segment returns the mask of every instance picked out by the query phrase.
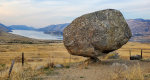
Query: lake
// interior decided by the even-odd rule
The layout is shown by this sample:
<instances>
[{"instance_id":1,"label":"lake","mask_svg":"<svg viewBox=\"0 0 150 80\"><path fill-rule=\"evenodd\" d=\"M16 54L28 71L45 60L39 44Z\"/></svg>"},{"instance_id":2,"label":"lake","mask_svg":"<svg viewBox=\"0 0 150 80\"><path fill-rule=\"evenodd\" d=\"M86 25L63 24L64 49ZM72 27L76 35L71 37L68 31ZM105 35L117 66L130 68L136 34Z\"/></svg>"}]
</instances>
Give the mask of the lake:
<instances>
[{"instance_id":1,"label":"lake","mask_svg":"<svg viewBox=\"0 0 150 80\"><path fill-rule=\"evenodd\" d=\"M10 33L19 35L27 37L36 39L49 40L61 40L64 38L62 36L58 36L49 34L45 34L44 32L38 31L24 30L12 30L12 32L10 32Z\"/></svg>"}]
</instances>

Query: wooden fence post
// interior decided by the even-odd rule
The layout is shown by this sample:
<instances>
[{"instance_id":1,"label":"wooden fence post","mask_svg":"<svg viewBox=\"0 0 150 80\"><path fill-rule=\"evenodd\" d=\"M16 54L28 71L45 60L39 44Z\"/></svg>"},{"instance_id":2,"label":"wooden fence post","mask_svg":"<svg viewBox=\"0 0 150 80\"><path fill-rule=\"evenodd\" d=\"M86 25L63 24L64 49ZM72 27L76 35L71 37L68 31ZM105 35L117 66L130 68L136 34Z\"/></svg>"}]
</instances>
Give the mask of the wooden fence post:
<instances>
[{"instance_id":1,"label":"wooden fence post","mask_svg":"<svg viewBox=\"0 0 150 80\"><path fill-rule=\"evenodd\" d=\"M129 49L130 61L131 59L131 49Z\"/></svg>"},{"instance_id":2,"label":"wooden fence post","mask_svg":"<svg viewBox=\"0 0 150 80\"><path fill-rule=\"evenodd\" d=\"M11 66L9 70L8 78L9 78L13 68L15 61L16 60L12 60Z\"/></svg>"},{"instance_id":3,"label":"wooden fence post","mask_svg":"<svg viewBox=\"0 0 150 80\"><path fill-rule=\"evenodd\" d=\"M141 48L141 60L143 57L143 53Z\"/></svg>"},{"instance_id":4,"label":"wooden fence post","mask_svg":"<svg viewBox=\"0 0 150 80\"><path fill-rule=\"evenodd\" d=\"M22 51L22 66L24 66L24 53Z\"/></svg>"}]
</instances>

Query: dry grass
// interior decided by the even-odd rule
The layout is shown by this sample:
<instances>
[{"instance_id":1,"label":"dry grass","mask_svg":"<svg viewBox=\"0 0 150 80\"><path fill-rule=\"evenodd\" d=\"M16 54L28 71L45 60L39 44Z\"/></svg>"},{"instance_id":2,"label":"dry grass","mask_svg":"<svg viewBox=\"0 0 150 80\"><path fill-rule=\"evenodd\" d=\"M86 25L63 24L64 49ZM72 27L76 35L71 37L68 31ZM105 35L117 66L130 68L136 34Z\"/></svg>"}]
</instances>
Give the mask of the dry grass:
<instances>
[{"instance_id":1,"label":"dry grass","mask_svg":"<svg viewBox=\"0 0 150 80\"><path fill-rule=\"evenodd\" d=\"M129 54L129 50L131 50L131 53L132 55L140 55L141 54L141 49L143 49L143 55L145 58L150 57L150 50L148 50L148 49L150 49L150 44L148 43L129 42L123 46L124 46L116 51L117 53L119 53L120 56L123 58L129 59L129 56L130 54ZM147 50L146 50L147 49Z\"/></svg>"},{"instance_id":2,"label":"dry grass","mask_svg":"<svg viewBox=\"0 0 150 80\"><path fill-rule=\"evenodd\" d=\"M147 79L143 76L147 73L143 72L143 68L144 66L141 67L141 62L140 64L136 61L133 62L125 61L118 63L119 62L119 60L114 60L116 61L105 61L107 62L103 61L102 63L90 64L90 65L85 67L86 68L80 68L80 65L78 68L77 66L69 68L70 69L67 69L55 70L59 72L59 75L55 76L56 77L52 76L50 78L46 78L46 80L145 80ZM120 64L118 65L113 66L113 63L117 63ZM144 70L146 69L145 67ZM84 64L82 65L84 66ZM147 64L146 66L148 66ZM149 77L148 79L150 79ZM126 64L127 63L129 64Z\"/></svg>"},{"instance_id":3,"label":"dry grass","mask_svg":"<svg viewBox=\"0 0 150 80\"><path fill-rule=\"evenodd\" d=\"M113 80L144 80L144 75L141 68L139 63L135 64L132 66L127 66L126 64L122 64L116 63L112 65L112 69L111 78Z\"/></svg>"},{"instance_id":4,"label":"dry grass","mask_svg":"<svg viewBox=\"0 0 150 80\"><path fill-rule=\"evenodd\" d=\"M0 45L0 62L1 64L6 63L11 63L12 58L13 59L16 59L19 63L21 60L21 56L22 54L20 53L24 52L25 56L25 62L32 63L32 62L36 62L40 63L47 62L49 58L50 60L52 57L53 61L53 62L58 63L62 63L66 62L66 63L70 61L69 58L70 60L70 55L65 48L62 43L56 44L58 43L53 43L49 44L21 44L5 45ZM72 58L71 62L78 62L83 60L84 58L76 56L72 56Z\"/></svg>"},{"instance_id":5,"label":"dry grass","mask_svg":"<svg viewBox=\"0 0 150 80\"><path fill-rule=\"evenodd\" d=\"M76 56L71 56L71 61L70 59L70 55L67 51L63 45L63 43L52 43L48 44L11 44L0 45L0 80L7 79L8 75L8 72L10 65L12 59L15 59L16 62L11 75L10 80L42 80L40 79L49 80L126 80L149 80L150 78L150 67L149 69L150 63L148 62L137 61L119 60L111 60L103 59L101 63L95 64L90 64L90 66L88 62L81 62L87 59L82 57ZM132 48L132 51L133 55L138 54L140 54L140 48L150 48L150 44L145 44L133 42L129 42L120 49L115 52L121 56L119 57L128 59L129 57L129 49ZM66 67L62 69L53 68L47 66L51 66L51 63L58 64L62 64ZM21 65L21 57L23 51L25 55L25 65L23 68ZM146 53L142 54L146 59L146 57L150 57L150 54ZM44 66L44 68L37 70L35 69L40 66ZM115 67L111 66L115 63L119 63L119 65L115 65ZM134 48L139 48L139 50L135 50ZM127 69L124 67L127 66ZM144 52L148 52L148 50L146 51Z\"/></svg>"},{"instance_id":6,"label":"dry grass","mask_svg":"<svg viewBox=\"0 0 150 80\"><path fill-rule=\"evenodd\" d=\"M40 63L47 62L49 58L53 58L54 62L58 63L62 63L66 62L65 63L69 62L70 55L65 48L63 44L64 43L52 43L48 44L12 44L0 45L0 62L1 64L5 63L9 63L10 64L12 59L16 59L18 62L21 61L21 53L24 52L25 56L25 58L26 62L33 63L31 62L36 62ZM128 43L118 50L115 52L118 53L121 57L122 58L129 58L129 51L131 48L132 54L132 55L139 54L140 54L141 50L140 50L141 48L146 49L150 49L150 44L146 44L134 42L128 42ZM72 58L71 62L79 62L85 59L86 58L76 56L72 56ZM143 55L146 59L146 57L150 57L150 50L143 50Z\"/></svg>"},{"instance_id":7,"label":"dry grass","mask_svg":"<svg viewBox=\"0 0 150 80\"><path fill-rule=\"evenodd\" d=\"M150 78L148 75L147 76L147 78L145 78L145 73L146 75L147 73L143 71L149 68L144 68L145 66L149 66L148 64L143 66L140 65L142 65L141 61L139 64L137 61L132 62L126 61L118 62L120 61L116 60L114 61L104 61L101 63L91 64L87 66L84 68L80 68L81 65L85 66L84 65L86 64L80 64L80 65L75 64L73 65L69 68L64 68L60 69L54 68L44 68L40 70L35 70L35 68L30 64L26 64L26 66L22 67L21 64L15 64L13 71L10 77L9 80L149 80ZM8 77L7 72L9 71L6 71L2 73L1 72L0 79L1 80L9 79L7 78ZM112 65L117 63L120 65ZM128 64L123 64L126 63ZM131 63L133 64L130 64Z\"/></svg>"}]
</instances>

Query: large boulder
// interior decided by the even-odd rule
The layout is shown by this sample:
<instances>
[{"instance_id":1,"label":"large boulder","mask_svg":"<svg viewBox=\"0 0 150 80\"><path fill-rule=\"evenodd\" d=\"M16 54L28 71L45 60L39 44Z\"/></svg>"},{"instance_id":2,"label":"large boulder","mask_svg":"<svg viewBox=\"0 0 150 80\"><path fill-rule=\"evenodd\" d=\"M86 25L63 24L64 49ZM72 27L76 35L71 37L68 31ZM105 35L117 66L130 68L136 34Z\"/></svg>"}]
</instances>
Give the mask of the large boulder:
<instances>
[{"instance_id":1,"label":"large boulder","mask_svg":"<svg viewBox=\"0 0 150 80\"><path fill-rule=\"evenodd\" d=\"M132 35L127 23L120 11L113 9L108 9L104 10L98 11L95 12L83 15L77 18L68 26L64 29L63 34L63 41L65 46L70 54L75 55L87 57L95 58L102 55L106 54L110 52L118 49L128 42L128 41Z\"/></svg>"}]
</instances>

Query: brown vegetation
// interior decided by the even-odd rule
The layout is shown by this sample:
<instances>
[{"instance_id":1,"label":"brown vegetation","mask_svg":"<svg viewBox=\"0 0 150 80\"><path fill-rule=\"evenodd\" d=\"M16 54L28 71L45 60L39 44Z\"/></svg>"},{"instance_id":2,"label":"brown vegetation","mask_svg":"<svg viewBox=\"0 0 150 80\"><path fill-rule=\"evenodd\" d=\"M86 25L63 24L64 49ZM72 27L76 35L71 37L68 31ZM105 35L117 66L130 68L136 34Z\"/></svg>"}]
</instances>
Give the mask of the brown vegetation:
<instances>
[{"instance_id":1,"label":"brown vegetation","mask_svg":"<svg viewBox=\"0 0 150 80\"><path fill-rule=\"evenodd\" d=\"M133 54L131 55L140 54L140 49L142 48L150 48L150 44L137 43L133 42L129 42L120 49L114 52L114 53L118 53L119 57L120 58L113 59L114 54L108 54L110 55L103 57L99 57L103 60L99 63L90 63L87 61L85 61L86 58L70 55L67 51L63 45L63 43L59 43L39 44L6 44L0 45L0 80L4 80L7 79L8 75L8 71L10 67L11 63L12 60L15 59L15 64L10 77L10 80L42 80L40 79L47 80L125 80L123 79L130 80L149 80L150 78L149 73L150 75L150 70L149 65L150 67L149 61L145 62L146 59L147 61L150 56L150 54L146 53L143 53L143 55L144 59L140 61L129 61L129 51L130 47ZM22 52L24 52L25 59L25 63L23 67L22 68L21 61ZM57 64L63 64L65 68L55 68L56 63ZM145 50L144 52L148 52L148 49L147 51ZM139 48L139 49L135 49L135 48ZM71 56L71 61L70 59Z\"/></svg>"}]
</instances>

